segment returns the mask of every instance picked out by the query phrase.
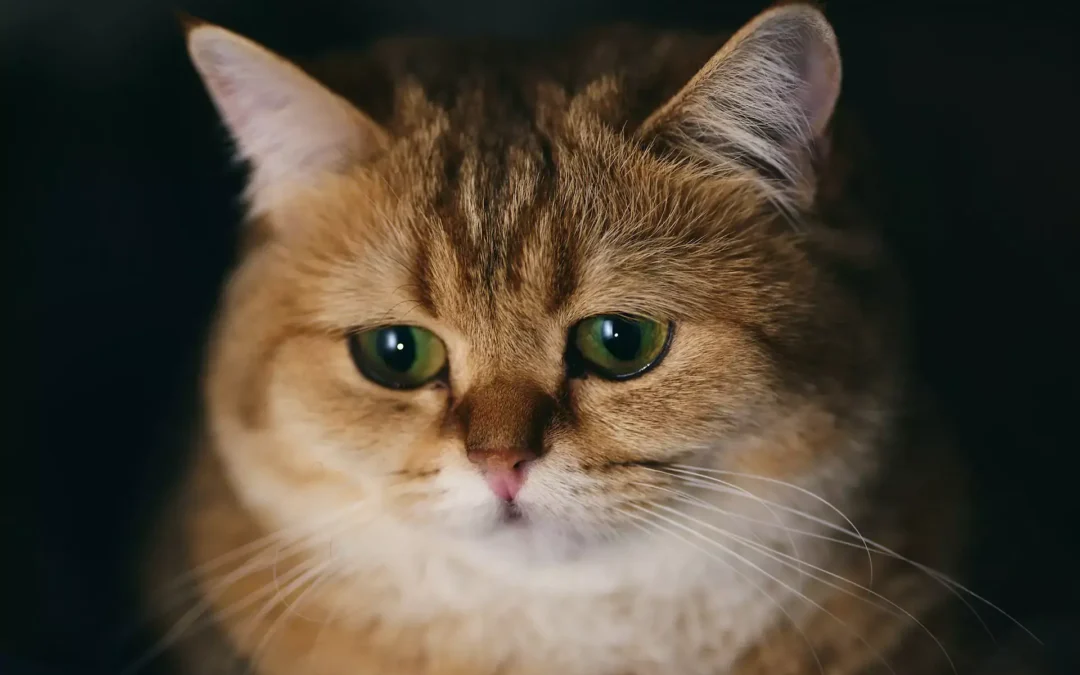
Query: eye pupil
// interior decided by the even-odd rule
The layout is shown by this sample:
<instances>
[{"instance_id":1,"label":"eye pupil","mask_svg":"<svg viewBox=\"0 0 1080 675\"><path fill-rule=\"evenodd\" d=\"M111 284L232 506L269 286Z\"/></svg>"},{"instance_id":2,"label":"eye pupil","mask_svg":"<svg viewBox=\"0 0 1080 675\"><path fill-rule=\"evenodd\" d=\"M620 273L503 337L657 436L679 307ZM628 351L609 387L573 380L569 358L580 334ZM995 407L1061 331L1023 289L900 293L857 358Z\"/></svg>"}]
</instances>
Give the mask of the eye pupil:
<instances>
[{"instance_id":1,"label":"eye pupil","mask_svg":"<svg viewBox=\"0 0 1080 675\"><path fill-rule=\"evenodd\" d=\"M379 331L376 341L377 354L389 368L399 373L408 372L415 362L417 357L416 341L412 333L408 328L390 327Z\"/></svg>"},{"instance_id":2,"label":"eye pupil","mask_svg":"<svg viewBox=\"0 0 1080 675\"><path fill-rule=\"evenodd\" d=\"M641 349L642 343L641 327L637 324L618 317L605 318L600 326L601 340L604 347L617 359L623 361L631 361L637 356Z\"/></svg>"},{"instance_id":3,"label":"eye pupil","mask_svg":"<svg viewBox=\"0 0 1080 675\"><path fill-rule=\"evenodd\" d=\"M591 371L606 379L619 380L628 379L642 374L657 364L664 357L672 331L672 324L647 318L615 314L592 316L581 321L573 329L567 356L568 371L572 377L579 377L587 371Z\"/></svg>"},{"instance_id":4,"label":"eye pupil","mask_svg":"<svg viewBox=\"0 0 1080 675\"><path fill-rule=\"evenodd\" d=\"M393 325L350 333L348 337L348 348L354 363L362 375L377 384L394 389L415 389L432 381L447 371L447 353L443 342L430 331L420 327L405 325Z\"/></svg>"}]
</instances>

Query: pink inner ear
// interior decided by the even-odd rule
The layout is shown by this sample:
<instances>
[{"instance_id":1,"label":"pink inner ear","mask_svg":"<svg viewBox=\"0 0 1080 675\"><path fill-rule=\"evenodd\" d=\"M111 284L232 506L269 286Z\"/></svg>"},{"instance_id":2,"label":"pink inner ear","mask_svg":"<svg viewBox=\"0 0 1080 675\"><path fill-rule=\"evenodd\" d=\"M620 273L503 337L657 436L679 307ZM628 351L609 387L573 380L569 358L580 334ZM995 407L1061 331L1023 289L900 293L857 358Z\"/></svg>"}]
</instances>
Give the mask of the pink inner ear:
<instances>
[{"instance_id":1,"label":"pink inner ear","mask_svg":"<svg viewBox=\"0 0 1080 675\"><path fill-rule=\"evenodd\" d=\"M213 48L199 50L197 62L201 61L205 66L202 70L202 74L208 88L213 95L213 99L225 121L235 136L239 129L251 123L251 105L245 105L243 87L237 83L235 78L226 76L221 73L229 71L230 65L218 50Z\"/></svg>"},{"instance_id":2,"label":"pink inner ear","mask_svg":"<svg viewBox=\"0 0 1080 675\"><path fill-rule=\"evenodd\" d=\"M807 119L815 136L823 133L831 118L839 92L841 72L839 58L834 48L820 36L811 30L803 37L805 47L800 64L805 83L802 95L802 99Z\"/></svg>"},{"instance_id":3,"label":"pink inner ear","mask_svg":"<svg viewBox=\"0 0 1080 675\"><path fill-rule=\"evenodd\" d=\"M216 94L215 101L229 126L234 130L246 125L250 122L250 112L246 109L251 107L239 104L240 91L231 79L222 77L214 73L206 75L207 83Z\"/></svg>"}]
</instances>

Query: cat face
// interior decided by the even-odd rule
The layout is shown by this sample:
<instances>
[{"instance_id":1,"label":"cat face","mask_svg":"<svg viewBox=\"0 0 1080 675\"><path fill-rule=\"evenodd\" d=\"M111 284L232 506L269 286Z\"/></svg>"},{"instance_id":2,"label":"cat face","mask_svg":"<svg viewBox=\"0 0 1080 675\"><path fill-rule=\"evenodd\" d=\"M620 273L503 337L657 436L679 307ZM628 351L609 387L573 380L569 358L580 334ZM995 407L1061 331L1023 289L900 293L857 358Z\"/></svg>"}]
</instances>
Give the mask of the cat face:
<instances>
[{"instance_id":1,"label":"cat face","mask_svg":"<svg viewBox=\"0 0 1080 675\"><path fill-rule=\"evenodd\" d=\"M395 87L395 118L382 125L266 50L213 26L195 27L188 37L195 62L253 172L249 195L257 241L245 254L226 294L207 372L210 431L240 496L271 527L346 532L405 530L461 547L540 561L585 555L647 532L658 507L691 504L744 514L756 506L738 491L761 492L761 480L813 483L820 492L837 493L865 468L864 445L887 402L888 340L834 271L837 253L811 236L814 181L810 160L834 105L840 70L831 31L815 11L793 7L768 12L738 34L673 98L630 131L618 123L623 80L605 77L573 90L546 79L463 78L449 100L404 77Z\"/></svg>"}]
</instances>

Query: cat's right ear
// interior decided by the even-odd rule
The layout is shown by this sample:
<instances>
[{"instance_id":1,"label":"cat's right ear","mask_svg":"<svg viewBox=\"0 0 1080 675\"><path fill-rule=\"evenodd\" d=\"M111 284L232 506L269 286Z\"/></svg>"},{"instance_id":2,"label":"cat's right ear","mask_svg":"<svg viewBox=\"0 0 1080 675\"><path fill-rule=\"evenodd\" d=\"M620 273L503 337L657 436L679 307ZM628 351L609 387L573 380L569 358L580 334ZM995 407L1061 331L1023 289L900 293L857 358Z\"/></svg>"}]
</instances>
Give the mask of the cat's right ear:
<instances>
[{"instance_id":1,"label":"cat's right ear","mask_svg":"<svg viewBox=\"0 0 1080 675\"><path fill-rule=\"evenodd\" d=\"M347 101L331 91L293 64L252 41L215 25L188 19L184 21L189 54L241 155L252 167L247 196L253 213L264 212L297 188L310 184L327 173L340 172L352 164L363 161L386 146L389 137L382 128Z\"/></svg>"},{"instance_id":2,"label":"cat's right ear","mask_svg":"<svg viewBox=\"0 0 1080 675\"><path fill-rule=\"evenodd\" d=\"M759 183L771 192L777 203L801 208L812 202L815 185L812 160L815 153L823 148L827 129L840 90L841 68L839 51L833 29L819 10L808 4L786 3L763 12L736 33L673 98L650 116L638 131L640 139L672 147L714 175L745 170L760 177Z\"/></svg>"}]
</instances>

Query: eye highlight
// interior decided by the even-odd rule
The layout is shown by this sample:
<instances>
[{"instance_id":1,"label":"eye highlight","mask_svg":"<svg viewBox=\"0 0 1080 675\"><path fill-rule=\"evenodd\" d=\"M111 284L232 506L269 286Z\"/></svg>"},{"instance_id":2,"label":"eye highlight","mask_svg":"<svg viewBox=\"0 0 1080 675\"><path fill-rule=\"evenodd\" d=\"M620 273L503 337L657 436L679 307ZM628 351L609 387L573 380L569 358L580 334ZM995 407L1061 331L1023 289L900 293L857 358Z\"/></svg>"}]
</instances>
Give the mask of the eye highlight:
<instances>
[{"instance_id":1,"label":"eye highlight","mask_svg":"<svg viewBox=\"0 0 1080 675\"><path fill-rule=\"evenodd\" d=\"M357 368L366 378L384 387L401 390L418 388L434 380L446 370L447 356L444 343L430 331L419 327L402 325L376 328L353 333L348 336L349 351Z\"/></svg>"},{"instance_id":2,"label":"eye highlight","mask_svg":"<svg viewBox=\"0 0 1080 675\"><path fill-rule=\"evenodd\" d=\"M641 375L659 363L665 356L673 330L670 323L645 318L613 314L590 317L577 324L572 331L571 343L586 368L605 378L613 380L625 380Z\"/></svg>"}]
</instances>

